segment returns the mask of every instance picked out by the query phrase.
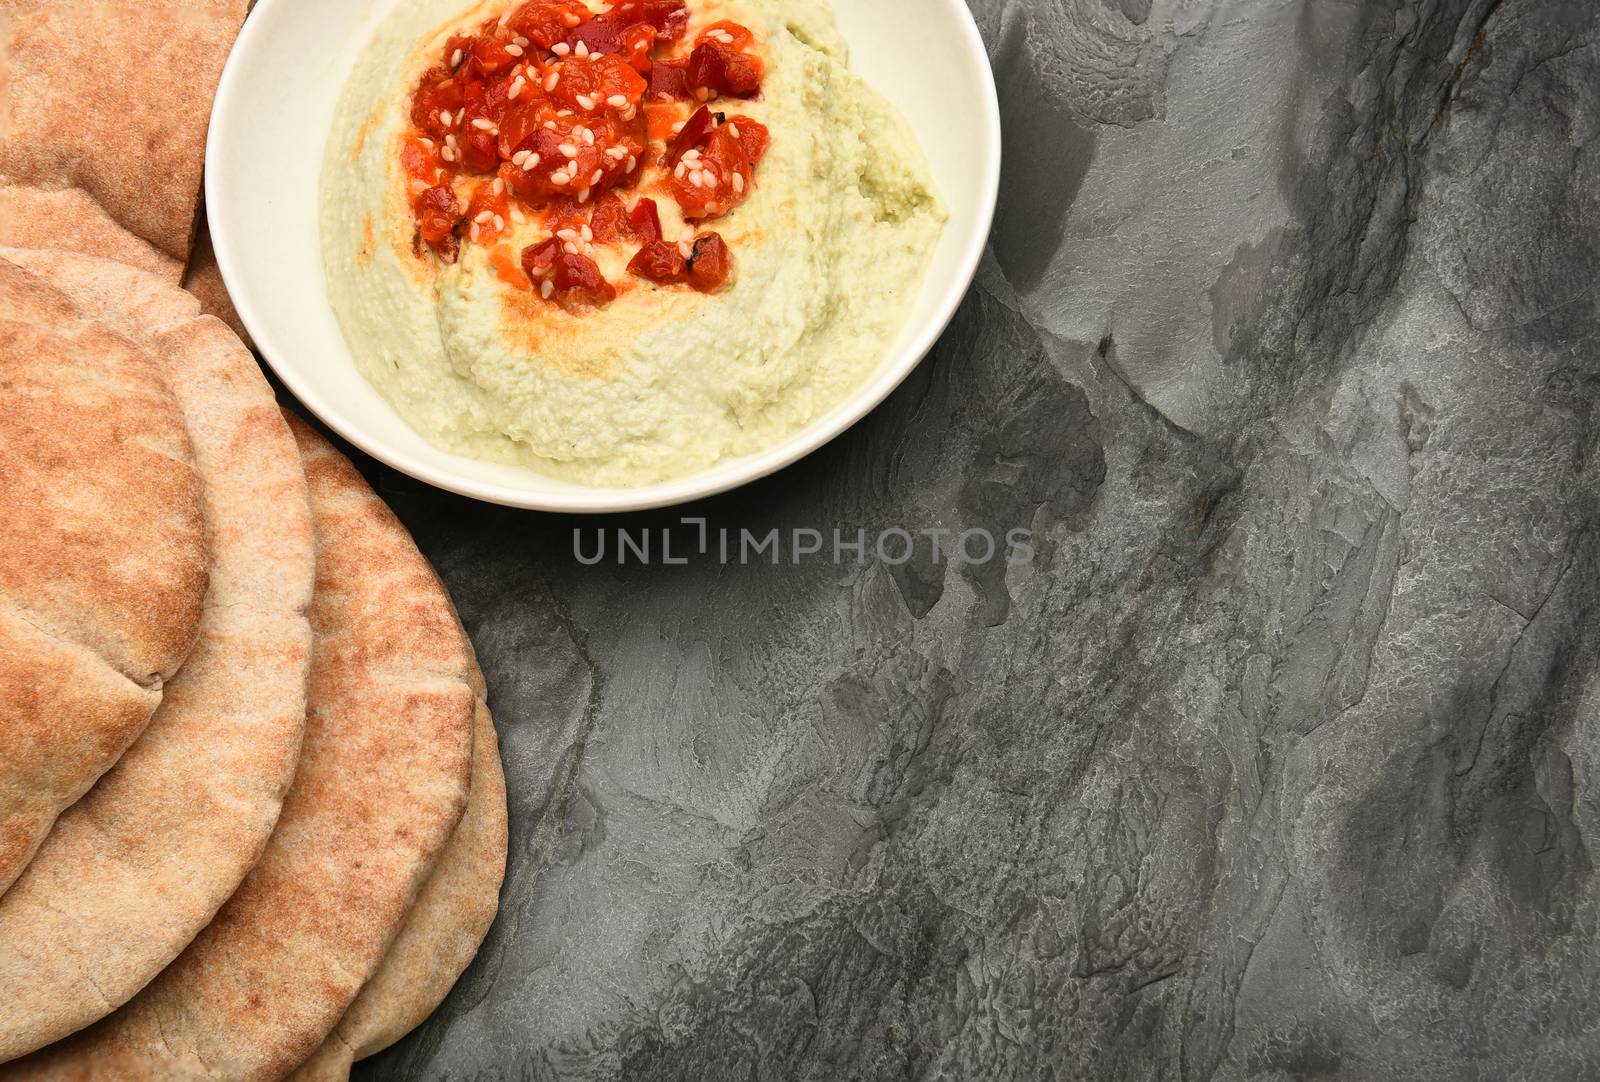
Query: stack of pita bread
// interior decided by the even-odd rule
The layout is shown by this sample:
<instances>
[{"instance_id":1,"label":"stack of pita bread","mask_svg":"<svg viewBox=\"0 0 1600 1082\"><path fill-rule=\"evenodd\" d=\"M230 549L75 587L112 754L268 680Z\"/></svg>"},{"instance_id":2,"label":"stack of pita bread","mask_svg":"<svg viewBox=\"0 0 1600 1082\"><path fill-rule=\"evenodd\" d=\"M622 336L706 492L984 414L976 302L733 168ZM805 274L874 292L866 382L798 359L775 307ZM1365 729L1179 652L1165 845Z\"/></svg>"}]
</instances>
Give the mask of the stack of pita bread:
<instances>
[{"instance_id":1,"label":"stack of pita bread","mask_svg":"<svg viewBox=\"0 0 1600 1082\"><path fill-rule=\"evenodd\" d=\"M414 1028L438 1005L477 951L496 912L507 847L504 780L481 672L445 591L401 525L336 449L279 407L251 352L181 284L189 265L210 96L244 12L244 0L0 0L0 1080L335 1079Z\"/></svg>"}]
</instances>

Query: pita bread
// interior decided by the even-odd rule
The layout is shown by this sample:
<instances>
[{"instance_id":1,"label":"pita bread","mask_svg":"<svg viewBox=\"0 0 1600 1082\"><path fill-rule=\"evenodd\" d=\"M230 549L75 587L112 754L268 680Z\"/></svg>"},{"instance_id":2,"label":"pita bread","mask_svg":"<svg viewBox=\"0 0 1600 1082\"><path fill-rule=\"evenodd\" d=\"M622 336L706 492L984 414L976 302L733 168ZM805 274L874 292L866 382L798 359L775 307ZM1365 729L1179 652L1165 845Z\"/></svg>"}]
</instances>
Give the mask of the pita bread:
<instances>
[{"instance_id":1,"label":"pita bread","mask_svg":"<svg viewBox=\"0 0 1600 1082\"><path fill-rule=\"evenodd\" d=\"M44 190L14 186L0 186L0 246L24 249L54 249L110 259L141 269L169 281L176 281L183 270L178 262L120 226L95 200L79 189Z\"/></svg>"},{"instance_id":2,"label":"pita bread","mask_svg":"<svg viewBox=\"0 0 1600 1082\"><path fill-rule=\"evenodd\" d=\"M318 539L318 564L312 613L315 647L304 747L295 781L268 849L235 895L178 960L117 1014L39 1054L0 1069L0 1080L168 1080L224 1078L236 1082L281 1078L316 1050L376 970L464 812L470 776L475 706L470 660L443 588L398 522L344 458L298 422L294 431L304 454Z\"/></svg>"},{"instance_id":3,"label":"pita bread","mask_svg":"<svg viewBox=\"0 0 1600 1082\"><path fill-rule=\"evenodd\" d=\"M58 814L80 797L117 759L147 725L168 681L194 646L210 560L201 506L201 487L184 418L154 356L85 317L67 298L12 263L0 261L0 894L4 893L30 859Z\"/></svg>"},{"instance_id":4,"label":"pita bread","mask_svg":"<svg viewBox=\"0 0 1600 1082\"><path fill-rule=\"evenodd\" d=\"M223 321L247 346L251 346L251 339L235 309L218 265L208 230L203 224L196 238L193 254L184 273L183 287L196 296L205 312Z\"/></svg>"},{"instance_id":5,"label":"pita bread","mask_svg":"<svg viewBox=\"0 0 1600 1082\"><path fill-rule=\"evenodd\" d=\"M0 251L57 287L82 309L112 322L161 359L187 421L203 486L203 509L211 540L212 563L199 639L142 736L84 798L63 813L24 872L0 903L0 1061L22 1054L93 1022L130 998L171 961L210 920L256 862L273 828L295 768L304 716L311 636L306 613L311 598L314 546L307 493L296 447L256 362L220 323L199 314L197 301L176 287L117 263L63 253Z\"/></svg>"},{"instance_id":6,"label":"pita bread","mask_svg":"<svg viewBox=\"0 0 1600 1082\"><path fill-rule=\"evenodd\" d=\"M208 120L220 73L247 9L244 0L186 0L154 4L143 0L0 0L0 188L35 188L48 193L77 188L106 210L112 219L166 258L168 280L176 282L188 255L199 199ZM0 201L0 235L0 241L15 246L36 246L38 240L19 233L33 221L14 218ZM69 233L78 226L71 220L53 224ZM47 247L78 247L52 242Z\"/></svg>"},{"instance_id":7,"label":"pita bread","mask_svg":"<svg viewBox=\"0 0 1600 1082\"><path fill-rule=\"evenodd\" d=\"M505 780L493 720L481 698L477 706L472 780L466 812L383 963L316 1054L291 1077L291 1082L341 1082L348 1079L353 1063L387 1049L426 1020L438 1008L477 953L495 917L506 864L508 832Z\"/></svg>"}]
</instances>

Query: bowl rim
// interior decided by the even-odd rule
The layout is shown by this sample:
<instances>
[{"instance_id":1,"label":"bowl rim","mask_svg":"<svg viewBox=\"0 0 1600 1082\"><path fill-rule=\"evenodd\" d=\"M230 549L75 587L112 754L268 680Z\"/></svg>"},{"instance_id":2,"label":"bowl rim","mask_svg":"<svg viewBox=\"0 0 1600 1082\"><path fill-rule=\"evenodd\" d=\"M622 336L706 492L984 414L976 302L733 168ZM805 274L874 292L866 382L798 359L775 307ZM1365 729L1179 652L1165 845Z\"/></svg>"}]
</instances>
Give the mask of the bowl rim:
<instances>
[{"instance_id":1,"label":"bowl rim","mask_svg":"<svg viewBox=\"0 0 1600 1082\"><path fill-rule=\"evenodd\" d=\"M706 471L636 489L575 486L569 491L538 493L437 468L366 436L363 427L301 377L293 365L279 365L272 325L257 312L248 291L237 286L244 278L234 237L209 214L224 171L212 166L220 159L230 103L239 90L239 69L268 22L260 13L288 0L258 0L231 49L219 81L208 125L204 190L210 234L217 265L238 316L254 342L255 349L287 389L308 410L346 441L381 463L436 488L484 502L517 509L576 515L640 512L678 506L720 495L770 476L811 455L855 426L889 397L930 354L954 318L975 279L992 232L1001 180L1002 126L997 87L990 57L972 13L963 0L939 0L953 13L964 43L983 76L980 107L987 130L987 145L973 159L983 172L979 179L980 200L973 229L957 262L958 269L943 285L930 317L901 348L894 364L885 363L828 412L767 449L735 460L742 468L728 476L710 480Z\"/></svg>"}]
</instances>

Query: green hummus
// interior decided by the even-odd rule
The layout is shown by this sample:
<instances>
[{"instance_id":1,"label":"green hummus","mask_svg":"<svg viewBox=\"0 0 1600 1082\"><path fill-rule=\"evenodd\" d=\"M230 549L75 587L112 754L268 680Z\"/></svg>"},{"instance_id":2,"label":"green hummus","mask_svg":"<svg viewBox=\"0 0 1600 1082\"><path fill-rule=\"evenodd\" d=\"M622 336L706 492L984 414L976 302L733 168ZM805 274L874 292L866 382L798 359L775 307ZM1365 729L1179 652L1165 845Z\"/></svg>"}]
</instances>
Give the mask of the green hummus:
<instances>
[{"instance_id":1,"label":"green hummus","mask_svg":"<svg viewBox=\"0 0 1600 1082\"><path fill-rule=\"evenodd\" d=\"M765 450L826 412L873 371L906 322L945 221L921 150L901 115L846 68L846 50L824 0L691 0L690 37L712 21L732 19L755 31L766 65L761 99L727 104L768 126L773 140L746 203L703 227L719 230L735 254L734 278L723 292L708 295L628 277L629 248L597 248L596 260L609 281L632 283L605 308L575 314L541 302L488 248L469 243L453 266L418 248L398 147L409 129L408 94L447 36L507 10L503 2L460 11L460 0L419 0L402 6L378 33L349 81L328 147L321 196L322 239L331 302L362 373L427 441L454 454L526 466L544 474L588 485L634 487L688 475L728 458ZM666 240L693 234L670 199L660 199ZM530 220L513 228L512 252L547 239Z\"/></svg>"}]
</instances>

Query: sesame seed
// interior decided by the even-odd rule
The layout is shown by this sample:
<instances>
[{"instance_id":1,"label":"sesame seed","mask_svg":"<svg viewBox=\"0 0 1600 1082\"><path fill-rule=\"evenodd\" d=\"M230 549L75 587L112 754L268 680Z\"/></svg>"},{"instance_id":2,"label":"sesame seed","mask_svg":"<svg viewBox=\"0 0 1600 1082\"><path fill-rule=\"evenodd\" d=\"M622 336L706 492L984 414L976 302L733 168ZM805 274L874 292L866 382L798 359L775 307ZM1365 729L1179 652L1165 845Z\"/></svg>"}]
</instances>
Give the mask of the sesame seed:
<instances>
[{"instance_id":1,"label":"sesame seed","mask_svg":"<svg viewBox=\"0 0 1600 1082\"><path fill-rule=\"evenodd\" d=\"M551 183L558 187L568 186L572 180L572 176L564 170L559 170L551 174L550 179Z\"/></svg>"},{"instance_id":2,"label":"sesame seed","mask_svg":"<svg viewBox=\"0 0 1600 1082\"><path fill-rule=\"evenodd\" d=\"M582 129L582 137L586 145L591 146L595 146L595 137L593 131L586 127Z\"/></svg>"},{"instance_id":3,"label":"sesame seed","mask_svg":"<svg viewBox=\"0 0 1600 1082\"><path fill-rule=\"evenodd\" d=\"M576 101L579 106L587 111L592 111L595 107L595 101L591 96L585 95L578 95Z\"/></svg>"},{"instance_id":4,"label":"sesame seed","mask_svg":"<svg viewBox=\"0 0 1600 1082\"><path fill-rule=\"evenodd\" d=\"M483 118L473 119L472 126L481 131L492 132L497 130L496 125L490 120Z\"/></svg>"},{"instance_id":5,"label":"sesame seed","mask_svg":"<svg viewBox=\"0 0 1600 1082\"><path fill-rule=\"evenodd\" d=\"M557 112L557 117L564 118L569 118L574 115L572 109L562 109Z\"/></svg>"},{"instance_id":6,"label":"sesame seed","mask_svg":"<svg viewBox=\"0 0 1600 1082\"><path fill-rule=\"evenodd\" d=\"M627 97L621 94L613 94L607 98L607 104L614 108L621 109L628 105L628 101Z\"/></svg>"},{"instance_id":7,"label":"sesame seed","mask_svg":"<svg viewBox=\"0 0 1600 1082\"><path fill-rule=\"evenodd\" d=\"M447 127L451 126L453 120L452 113L448 111L442 111L437 115L442 126Z\"/></svg>"},{"instance_id":8,"label":"sesame seed","mask_svg":"<svg viewBox=\"0 0 1600 1082\"><path fill-rule=\"evenodd\" d=\"M526 36L518 35L513 39L515 44L525 49L530 45L530 41Z\"/></svg>"},{"instance_id":9,"label":"sesame seed","mask_svg":"<svg viewBox=\"0 0 1600 1082\"><path fill-rule=\"evenodd\" d=\"M503 216L496 214L493 219L493 223L497 232L504 232L506 225L505 220Z\"/></svg>"},{"instance_id":10,"label":"sesame seed","mask_svg":"<svg viewBox=\"0 0 1600 1082\"><path fill-rule=\"evenodd\" d=\"M528 157L521 166L525 171L532 172L540 163L541 157L539 154L530 152Z\"/></svg>"},{"instance_id":11,"label":"sesame seed","mask_svg":"<svg viewBox=\"0 0 1600 1082\"><path fill-rule=\"evenodd\" d=\"M567 158L576 158L578 151L576 147L569 143L563 143L558 146L558 150Z\"/></svg>"},{"instance_id":12,"label":"sesame seed","mask_svg":"<svg viewBox=\"0 0 1600 1082\"><path fill-rule=\"evenodd\" d=\"M591 186L596 186L600 183L604 176L604 172L603 169L597 169L594 173L591 179Z\"/></svg>"},{"instance_id":13,"label":"sesame seed","mask_svg":"<svg viewBox=\"0 0 1600 1082\"><path fill-rule=\"evenodd\" d=\"M454 151L448 146L440 150L440 157L447 162L453 162L457 159Z\"/></svg>"},{"instance_id":14,"label":"sesame seed","mask_svg":"<svg viewBox=\"0 0 1600 1082\"><path fill-rule=\"evenodd\" d=\"M543 125L544 129L552 131L558 130L555 122L547 120Z\"/></svg>"},{"instance_id":15,"label":"sesame seed","mask_svg":"<svg viewBox=\"0 0 1600 1082\"><path fill-rule=\"evenodd\" d=\"M627 166L626 171L631 174L637 168L638 162L635 156L630 154L627 160Z\"/></svg>"},{"instance_id":16,"label":"sesame seed","mask_svg":"<svg viewBox=\"0 0 1600 1082\"><path fill-rule=\"evenodd\" d=\"M524 165L531 152L527 150L521 150L512 155L511 162L519 168Z\"/></svg>"},{"instance_id":17,"label":"sesame seed","mask_svg":"<svg viewBox=\"0 0 1600 1082\"><path fill-rule=\"evenodd\" d=\"M553 45L551 51L558 56L565 57L571 53L571 47L563 42Z\"/></svg>"},{"instance_id":18,"label":"sesame seed","mask_svg":"<svg viewBox=\"0 0 1600 1082\"><path fill-rule=\"evenodd\" d=\"M589 200L591 189L586 187L579 192L579 204L585 204Z\"/></svg>"},{"instance_id":19,"label":"sesame seed","mask_svg":"<svg viewBox=\"0 0 1600 1082\"><path fill-rule=\"evenodd\" d=\"M571 228L564 228L557 231L555 235L558 239L570 242L577 242L580 238L580 234L575 230Z\"/></svg>"},{"instance_id":20,"label":"sesame seed","mask_svg":"<svg viewBox=\"0 0 1600 1082\"><path fill-rule=\"evenodd\" d=\"M552 71L546 78L544 82L544 88L546 92L553 92L559 83L560 71Z\"/></svg>"},{"instance_id":21,"label":"sesame seed","mask_svg":"<svg viewBox=\"0 0 1600 1082\"><path fill-rule=\"evenodd\" d=\"M706 175L703 170L695 169L689 175L689 180L691 184L697 187L706 185Z\"/></svg>"},{"instance_id":22,"label":"sesame seed","mask_svg":"<svg viewBox=\"0 0 1600 1082\"><path fill-rule=\"evenodd\" d=\"M453 53L449 64L453 68L459 67L463 58L462 50L458 48Z\"/></svg>"},{"instance_id":23,"label":"sesame seed","mask_svg":"<svg viewBox=\"0 0 1600 1082\"><path fill-rule=\"evenodd\" d=\"M742 194L745 188L745 182L742 174L735 172L732 177L732 185L734 192Z\"/></svg>"},{"instance_id":24,"label":"sesame seed","mask_svg":"<svg viewBox=\"0 0 1600 1082\"><path fill-rule=\"evenodd\" d=\"M605 156L615 161L620 161L628 155L628 150L624 147L611 147L604 152Z\"/></svg>"},{"instance_id":25,"label":"sesame seed","mask_svg":"<svg viewBox=\"0 0 1600 1082\"><path fill-rule=\"evenodd\" d=\"M509 90L507 95L508 101L514 101L520 96L524 89L525 83L523 79L519 77L513 84Z\"/></svg>"},{"instance_id":26,"label":"sesame seed","mask_svg":"<svg viewBox=\"0 0 1600 1082\"><path fill-rule=\"evenodd\" d=\"M491 191L496 195L504 194L506 187L505 179L497 176L491 186Z\"/></svg>"},{"instance_id":27,"label":"sesame seed","mask_svg":"<svg viewBox=\"0 0 1600 1082\"><path fill-rule=\"evenodd\" d=\"M577 244L572 242L568 242L563 245L563 249L567 254L576 255L580 253Z\"/></svg>"},{"instance_id":28,"label":"sesame seed","mask_svg":"<svg viewBox=\"0 0 1600 1082\"><path fill-rule=\"evenodd\" d=\"M581 228L581 236L584 242L592 242L594 238L592 230L588 224L584 224Z\"/></svg>"},{"instance_id":29,"label":"sesame seed","mask_svg":"<svg viewBox=\"0 0 1600 1082\"><path fill-rule=\"evenodd\" d=\"M689 240L684 240L679 242L678 247L680 253L686 260L692 258L693 254L693 246Z\"/></svg>"},{"instance_id":30,"label":"sesame seed","mask_svg":"<svg viewBox=\"0 0 1600 1082\"><path fill-rule=\"evenodd\" d=\"M682 159L686 161L693 161L698 160L701 156L701 151L697 148L693 148L682 154Z\"/></svg>"},{"instance_id":31,"label":"sesame seed","mask_svg":"<svg viewBox=\"0 0 1600 1082\"><path fill-rule=\"evenodd\" d=\"M738 126L730 123L727 127L728 132L733 138L737 139L741 138Z\"/></svg>"},{"instance_id":32,"label":"sesame seed","mask_svg":"<svg viewBox=\"0 0 1600 1082\"><path fill-rule=\"evenodd\" d=\"M476 215L474 219L474 224L486 224L492 221L494 216L493 211L485 210Z\"/></svg>"},{"instance_id":33,"label":"sesame seed","mask_svg":"<svg viewBox=\"0 0 1600 1082\"><path fill-rule=\"evenodd\" d=\"M423 137L418 140L423 147L429 150L433 150L436 146L435 141L429 138Z\"/></svg>"},{"instance_id":34,"label":"sesame seed","mask_svg":"<svg viewBox=\"0 0 1600 1082\"><path fill-rule=\"evenodd\" d=\"M586 57L590 55L590 51L585 41L580 40L575 47L575 55L579 57Z\"/></svg>"},{"instance_id":35,"label":"sesame seed","mask_svg":"<svg viewBox=\"0 0 1600 1082\"><path fill-rule=\"evenodd\" d=\"M523 47L514 43L504 45L504 51L508 54L517 57L523 56L525 51Z\"/></svg>"},{"instance_id":36,"label":"sesame seed","mask_svg":"<svg viewBox=\"0 0 1600 1082\"><path fill-rule=\"evenodd\" d=\"M547 278L541 283L540 290L541 296L546 299L550 298L554 289L553 282Z\"/></svg>"}]
</instances>

